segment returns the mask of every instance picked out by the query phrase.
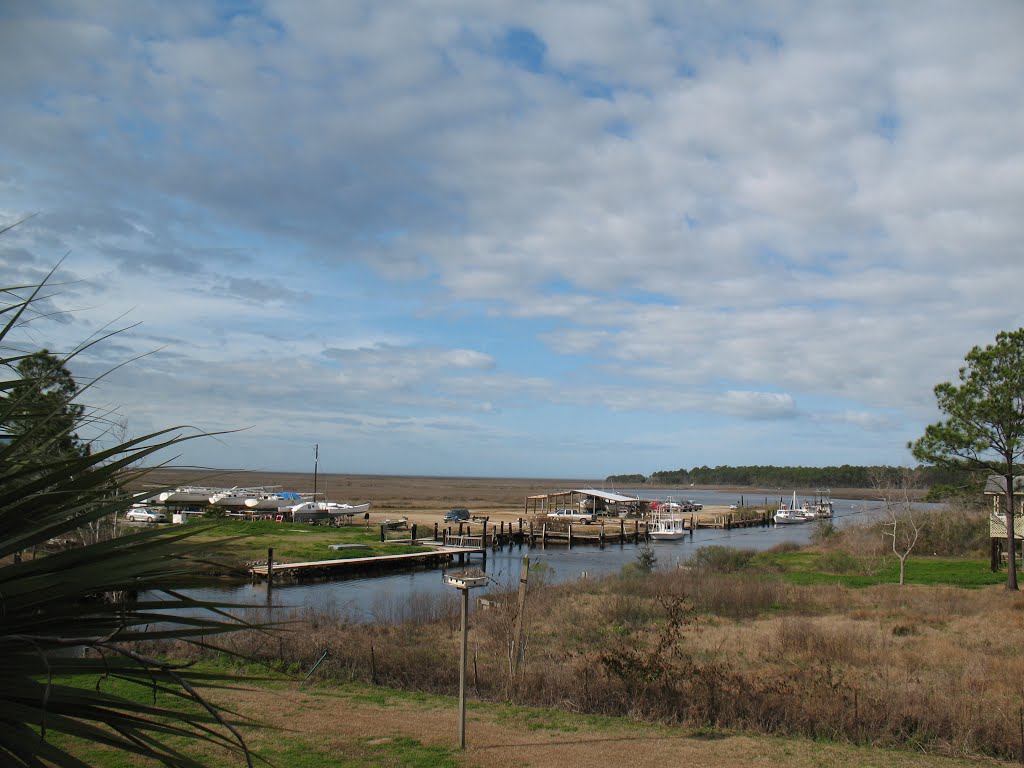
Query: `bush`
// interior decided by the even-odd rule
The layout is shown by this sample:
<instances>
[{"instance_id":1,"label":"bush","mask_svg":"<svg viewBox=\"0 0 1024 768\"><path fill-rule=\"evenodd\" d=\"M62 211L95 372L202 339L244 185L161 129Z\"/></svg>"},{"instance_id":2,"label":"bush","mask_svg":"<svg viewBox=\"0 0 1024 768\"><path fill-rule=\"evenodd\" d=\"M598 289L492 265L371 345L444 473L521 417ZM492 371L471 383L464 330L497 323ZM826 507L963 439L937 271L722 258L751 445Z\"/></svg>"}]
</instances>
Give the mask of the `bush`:
<instances>
[{"instance_id":1,"label":"bush","mask_svg":"<svg viewBox=\"0 0 1024 768\"><path fill-rule=\"evenodd\" d=\"M817 568L822 571L829 573L844 574L861 572L865 571L862 561L858 558L843 550L832 550L819 555L817 559Z\"/></svg>"},{"instance_id":2,"label":"bush","mask_svg":"<svg viewBox=\"0 0 1024 768\"><path fill-rule=\"evenodd\" d=\"M741 550L719 545L711 545L700 549L687 561L688 565L699 570L723 573L733 573L744 569L748 567L756 553L752 550Z\"/></svg>"}]
</instances>

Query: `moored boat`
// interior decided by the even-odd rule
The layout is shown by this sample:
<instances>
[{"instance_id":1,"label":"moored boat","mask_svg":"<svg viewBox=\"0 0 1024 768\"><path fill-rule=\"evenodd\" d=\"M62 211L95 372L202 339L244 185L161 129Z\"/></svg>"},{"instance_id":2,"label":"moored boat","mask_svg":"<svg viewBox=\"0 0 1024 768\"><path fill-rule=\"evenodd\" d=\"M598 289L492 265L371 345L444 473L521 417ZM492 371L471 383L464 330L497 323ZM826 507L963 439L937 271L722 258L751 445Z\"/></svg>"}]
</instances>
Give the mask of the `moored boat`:
<instances>
[{"instance_id":1,"label":"moored boat","mask_svg":"<svg viewBox=\"0 0 1024 768\"><path fill-rule=\"evenodd\" d=\"M655 540L677 540L683 538L688 532L685 519L679 515L663 506L663 507L655 511L648 529L649 537Z\"/></svg>"},{"instance_id":2,"label":"moored boat","mask_svg":"<svg viewBox=\"0 0 1024 768\"><path fill-rule=\"evenodd\" d=\"M796 493L794 490L791 504L782 502L773 517L776 524L780 525L802 523L808 522L814 518L814 511L808 508L805 503L798 506Z\"/></svg>"}]
</instances>

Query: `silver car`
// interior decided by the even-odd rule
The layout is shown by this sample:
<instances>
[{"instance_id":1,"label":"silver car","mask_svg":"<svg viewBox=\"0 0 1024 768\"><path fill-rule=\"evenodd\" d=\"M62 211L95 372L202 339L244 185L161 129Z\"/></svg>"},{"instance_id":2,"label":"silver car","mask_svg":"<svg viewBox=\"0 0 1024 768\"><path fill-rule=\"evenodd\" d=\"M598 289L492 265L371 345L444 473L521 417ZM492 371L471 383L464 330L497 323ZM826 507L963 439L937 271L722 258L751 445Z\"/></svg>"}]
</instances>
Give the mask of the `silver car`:
<instances>
[{"instance_id":1,"label":"silver car","mask_svg":"<svg viewBox=\"0 0 1024 768\"><path fill-rule=\"evenodd\" d=\"M136 508L128 511L125 516L126 520L132 522L145 522L149 523L166 522L166 515L162 512L150 509Z\"/></svg>"}]
</instances>

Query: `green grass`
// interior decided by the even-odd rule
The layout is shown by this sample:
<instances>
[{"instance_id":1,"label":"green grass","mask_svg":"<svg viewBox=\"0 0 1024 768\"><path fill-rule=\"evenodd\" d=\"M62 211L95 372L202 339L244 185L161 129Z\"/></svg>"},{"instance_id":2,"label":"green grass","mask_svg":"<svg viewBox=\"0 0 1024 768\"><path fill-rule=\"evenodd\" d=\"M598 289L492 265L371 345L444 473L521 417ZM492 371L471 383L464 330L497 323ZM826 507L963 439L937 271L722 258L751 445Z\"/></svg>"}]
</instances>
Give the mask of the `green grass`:
<instances>
[{"instance_id":1,"label":"green grass","mask_svg":"<svg viewBox=\"0 0 1024 768\"><path fill-rule=\"evenodd\" d=\"M211 545L207 556L216 561L236 564L251 561L266 561L268 548L274 548L274 562L285 563L341 559L428 551L428 547L414 546L401 541L380 542L379 528L367 528L357 525L337 527L315 526L264 521L226 521L209 531L197 535L193 541L201 544L205 542ZM362 544L369 548L333 550L328 549L328 544Z\"/></svg>"},{"instance_id":2,"label":"green grass","mask_svg":"<svg viewBox=\"0 0 1024 768\"><path fill-rule=\"evenodd\" d=\"M463 764L455 749L425 745L414 739L401 736L375 739L335 734L305 734L277 729L247 728L247 741L255 754L272 765L294 768L371 768L375 766L400 766L412 768L457 768ZM314 693L355 702L382 705L410 702L426 708L452 707L451 697L356 685L334 685ZM49 739L71 749L77 758L96 768L135 768L152 763L106 747L51 732ZM169 737L167 742L210 768L234 768L245 761L223 750L179 737ZM133 701L152 703L152 690L110 677L101 683L104 690ZM275 680L249 678L240 680L239 685L274 689L277 684L293 682L283 677ZM94 675L72 677L63 677L55 682L89 688L97 683ZM186 706L180 699L158 694L158 703L178 711ZM201 662L194 667L197 671L216 666L208 662Z\"/></svg>"},{"instance_id":3,"label":"green grass","mask_svg":"<svg viewBox=\"0 0 1024 768\"><path fill-rule=\"evenodd\" d=\"M802 585L822 585L837 584L849 587L863 587L899 583L899 561L894 555L881 562L864 558L852 558L854 568L844 568L844 573L831 572L820 567L823 563L827 564L835 560L813 552L766 554L759 556L760 562L780 571L786 582ZM972 588L1005 583L1005 574L991 571L987 560L979 558L911 557L907 560L905 579L907 584L932 585L945 585Z\"/></svg>"}]
</instances>

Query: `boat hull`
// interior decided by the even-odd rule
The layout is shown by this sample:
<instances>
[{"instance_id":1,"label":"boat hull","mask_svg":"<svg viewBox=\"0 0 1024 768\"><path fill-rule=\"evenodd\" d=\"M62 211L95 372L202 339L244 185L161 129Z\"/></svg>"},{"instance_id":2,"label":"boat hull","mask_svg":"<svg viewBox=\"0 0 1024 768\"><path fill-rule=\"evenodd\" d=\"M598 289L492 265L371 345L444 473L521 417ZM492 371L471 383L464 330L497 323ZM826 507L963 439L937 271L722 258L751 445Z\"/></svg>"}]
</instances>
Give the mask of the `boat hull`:
<instances>
[{"instance_id":1,"label":"boat hull","mask_svg":"<svg viewBox=\"0 0 1024 768\"><path fill-rule=\"evenodd\" d=\"M649 534L651 539L658 540L678 540L683 538L687 535L685 531L653 531Z\"/></svg>"},{"instance_id":2,"label":"boat hull","mask_svg":"<svg viewBox=\"0 0 1024 768\"><path fill-rule=\"evenodd\" d=\"M776 512L774 519L776 525L800 524L810 522L811 518L802 516L786 515L782 515Z\"/></svg>"}]
</instances>

